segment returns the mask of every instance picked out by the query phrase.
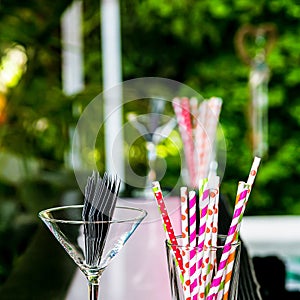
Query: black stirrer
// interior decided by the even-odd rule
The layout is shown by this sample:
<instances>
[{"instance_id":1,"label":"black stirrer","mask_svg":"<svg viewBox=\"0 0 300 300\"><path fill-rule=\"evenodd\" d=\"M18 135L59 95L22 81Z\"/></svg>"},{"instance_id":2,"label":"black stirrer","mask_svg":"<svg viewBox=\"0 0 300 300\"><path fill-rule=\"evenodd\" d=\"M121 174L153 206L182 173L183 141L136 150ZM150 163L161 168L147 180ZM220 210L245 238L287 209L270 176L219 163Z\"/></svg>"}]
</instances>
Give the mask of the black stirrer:
<instances>
[{"instance_id":1,"label":"black stirrer","mask_svg":"<svg viewBox=\"0 0 300 300\"><path fill-rule=\"evenodd\" d=\"M100 260L108 233L110 225L109 222L112 218L116 204L120 186L120 181L118 177L109 175L105 173L102 179L97 171L93 171L92 175L87 179L87 183L85 189L85 194L84 205L82 215L83 220L89 222L95 222L93 223L86 223L84 227L86 258L87 264L92 266L97 265Z\"/></svg>"}]
</instances>

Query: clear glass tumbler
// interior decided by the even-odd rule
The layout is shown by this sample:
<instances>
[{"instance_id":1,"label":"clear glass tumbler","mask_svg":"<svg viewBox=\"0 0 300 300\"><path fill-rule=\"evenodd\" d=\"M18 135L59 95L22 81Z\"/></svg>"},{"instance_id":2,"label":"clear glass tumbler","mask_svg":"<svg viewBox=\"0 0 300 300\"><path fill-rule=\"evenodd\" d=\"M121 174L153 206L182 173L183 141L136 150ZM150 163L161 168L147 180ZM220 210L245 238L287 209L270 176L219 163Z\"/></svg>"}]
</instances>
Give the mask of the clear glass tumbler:
<instances>
[{"instance_id":1,"label":"clear glass tumbler","mask_svg":"<svg viewBox=\"0 0 300 300\"><path fill-rule=\"evenodd\" d=\"M172 300L190 300L199 299L212 300L216 299L221 300L237 300L238 290L241 245L238 240L226 245L226 235L218 235L216 246L200 246L192 247L186 244L182 236L176 236L177 244L172 244L168 240L165 242L166 246L168 267ZM179 266L178 260L174 257L174 248L178 248L181 255L184 273Z\"/></svg>"}]
</instances>

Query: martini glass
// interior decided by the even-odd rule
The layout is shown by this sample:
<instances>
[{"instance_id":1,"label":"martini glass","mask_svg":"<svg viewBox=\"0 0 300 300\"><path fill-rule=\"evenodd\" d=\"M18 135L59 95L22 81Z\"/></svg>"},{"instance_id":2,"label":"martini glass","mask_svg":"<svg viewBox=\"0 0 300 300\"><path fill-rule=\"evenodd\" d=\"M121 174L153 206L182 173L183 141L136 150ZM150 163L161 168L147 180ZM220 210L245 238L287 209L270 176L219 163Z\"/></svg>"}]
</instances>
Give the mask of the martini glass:
<instances>
[{"instance_id":1,"label":"martini glass","mask_svg":"<svg viewBox=\"0 0 300 300\"><path fill-rule=\"evenodd\" d=\"M76 264L86 277L88 282L88 300L97 300L98 298L100 277L112 259L116 256L139 225L146 216L147 212L141 209L128 207L116 207L112 219L108 221L82 221L82 213L83 205L72 205L47 209L40 212L39 216ZM105 240L102 239L100 244L98 234L86 237L84 233L86 227L92 228L99 228L99 225L105 225L108 230ZM87 259L90 255L89 250L94 253L98 253L98 257L90 263Z\"/></svg>"},{"instance_id":2,"label":"martini glass","mask_svg":"<svg viewBox=\"0 0 300 300\"><path fill-rule=\"evenodd\" d=\"M175 118L157 113L147 113L149 114L139 115L129 114L128 117L129 121L135 128L144 138L146 143L147 157L149 167L146 179L145 187L143 191L141 196L144 196L146 198L153 195L152 189L151 185L153 181L158 180L157 176L156 167L155 163L158 157L157 152L158 145L170 135L177 123Z\"/></svg>"}]
</instances>

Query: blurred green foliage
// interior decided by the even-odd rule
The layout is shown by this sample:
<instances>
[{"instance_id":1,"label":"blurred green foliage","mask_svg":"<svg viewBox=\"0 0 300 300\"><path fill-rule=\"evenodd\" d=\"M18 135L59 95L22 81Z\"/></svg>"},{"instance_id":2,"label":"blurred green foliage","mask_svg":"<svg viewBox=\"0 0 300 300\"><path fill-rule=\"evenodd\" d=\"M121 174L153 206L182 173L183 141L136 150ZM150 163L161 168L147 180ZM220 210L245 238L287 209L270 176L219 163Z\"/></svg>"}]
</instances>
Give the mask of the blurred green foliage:
<instances>
[{"instance_id":1,"label":"blurred green foliage","mask_svg":"<svg viewBox=\"0 0 300 300\"><path fill-rule=\"evenodd\" d=\"M300 47L297 41L300 29L299 22L299 6L296 1L223 1L219 0L195 1L160 1L150 0L140 1L121 1L122 53L123 79L153 76L165 77L182 82L192 87L204 97L219 96L224 102L221 117L221 125L226 137L227 147L227 165L222 187L222 192L234 197L237 181L246 177L252 160L252 152L249 140L250 133L247 117L250 97L248 87L249 66L240 59L234 44L235 33L245 24L259 25L268 22L277 26L278 41L266 59L272 74L269 84L269 153L263 160L249 207L249 213L299 213L297 202L297 189L295 183L299 178L299 106L299 97L297 92L300 82L299 70ZM101 91L102 72L101 65L100 4L90 0L84 1L83 6L84 13L83 28L85 47L85 75L86 89L78 95L68 97L61 92L61 67L60 16L71 1L61 1L55 5L49 5L46 0L35 6L33 0L22 4L12 1L2 1L0 8L1 23L0 28L1 38L0 49L2 54L8 46L15 44L23 46L28 58L26 70L19 84L8 92L7 122L1 125L1 150L15 153L22 156L32 156L38 160L43 169L54 171L64 168L64 158L69 145L69 127L76 122L86 104ZM136 161L138 165L145 165L143 152ZM104 155L99 153L100 169L104 168ZM129 106L125 108L125 112L135 109L138 113L141 108ZM168 172L167 177L173 177L172 172ZM43 18L49 14L52 18Z\"/></svg>"},{"instance_id":2,"label":"blurred green foliage","mask_svg":"<svg viewBox=\"0 0 300 300\"><path fill-rule=\"evenodd\" d=\"M278 38L275 46L267 57L267 63L271 71L269 86L269 153L263 159L247 210L247 214L299 214L299 189L297 183L299 179L300 143L299 119L300 97L297 91L300 85L300 50L299 43L300 23L299 19L300 7L297 1L223 1L219 0L197 1L172 1L172 5L167 1L149 1L122 2L122 35L124 72L125 78L140 76L163 76L183 82L195 89L205 98L217 95L224 100L221 116L221 124L226 138L227 148L227 161L225 174L220 190L232 199L235 194L238 180L246 180L253 154L249 140L250 133L248 121L248 115L250 96L248 85L250 66L243 63L235 48L234 40L236 32L245 24L256 26L270 22L277 27Z\"/></svg>"},{"instance_id":3,"label":"blurred green foliage","mask_svg":"<svg viewBox=\"0 0 300 300\"><path fill-rule=\"evenodd\" d=\"M250 99L248 80L250 69L238 56L234 43L235 33L245 24L257 25L270 22L277 27L278 40L266 60L272 73L269 85L269 152L262 162L247 210L247 214L300 214L298 182L300 178L300 153L299 149L300 131L300 92L300 6L296 0L225 1L221 0L173 0L121 0L121 11L123 80L151 76L164 77L184 83L195 89L206 99L216 95L224 100L221 121L227 144L227 159L226 170L221 187L221 192L230 198L234 199L238 180L246 180L253 156L249 139L250 133L247 119ZM65 169L65 155L70 146L69 128L76 124L81 111L102 90L100 20L99 1L83 0L84 17L83 22L86 88L79 95L65 96L61 88L61 61L60 16L72 0L52 1L48 0L32 1L0 0L0 56L4 55L7 48L16 45L23 47L28 59L25 72L17 86L8 90L7 95L6 122L0 124L0 152L12 153L26 162L27 158L32 158L39 163L39 172L32 173L28 171L25 179L14 182L5 179L1 184L0 213L0 242L5 238L18 214L31 214L41 207L39 201L33 201L33 190L39 198L45 187L39 183L40 172L56 173ZM169 169L163 180L165 186L174 184L179 172L178 159L179 155L175 150L166 157ZM128 157L136 173L145 174L145 150L140 143L134 157ZM42 205L50 204L64 188L51 186L49 194L52 200L46 201ZM99 169L104 170L103 137L102 131L99 138L102 143L99 147ZM128 111L139 111L140 107L125 107L124 122ZM162 154L167 152L169 145L162 145ZM5 267L0 265L0 275Z\"/></svg>"}]
</instances>

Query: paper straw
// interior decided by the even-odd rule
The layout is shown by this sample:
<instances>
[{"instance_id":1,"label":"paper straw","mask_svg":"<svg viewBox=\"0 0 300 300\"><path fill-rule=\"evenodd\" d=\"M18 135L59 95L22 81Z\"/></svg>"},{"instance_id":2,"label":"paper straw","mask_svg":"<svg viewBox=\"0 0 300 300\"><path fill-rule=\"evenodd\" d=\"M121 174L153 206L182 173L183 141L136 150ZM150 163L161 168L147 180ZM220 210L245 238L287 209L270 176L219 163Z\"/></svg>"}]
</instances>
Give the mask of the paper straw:
<instances>
[{"instance_id":1,"label":"paper straw","mask_svg":"<svg viewBox=\"0 0 300 300\"><path fill-rule=\"evenodd\" d=\"M235 234L238 223L239 218L243 210L244 203L246 199L248 191L248 187L246 183L240 181L238 190L242 189L242 192L237 195L238 199L239 199L235 206L234 210L234 214L232 220L227 237L225 243L223 251L218 268L217 274L214 276L209 293L206 300L212 300L217 293L221 283L226 266L228 257L229 257L232 242L234 241ZM241 185L244 187L240 188L240 186Z\"/></svg>"},{"instance_id":2,"label":"paper straw","mask_svg":"<svg viewBox=\"0 0 300 300\"><path fill-rule=\"evenodd\" d=\"M206 110L205 121L205 126L206 134L205 141L203 145L204 149L203 150L204 156L203 154L201 165L201 169L204 176L208 176L209 167L212 160L214 160L215 152L215 146L216 134L222 103L221 98L214 97L208 100L208 109Z\"/></svg>"},{"instance_id":3,"label":"paper straw","mask_svg":"<svg viewBox=\"0 0 300 300\"><path fill-rule=\"evenodd\" d=\"M250 170L247 182L248 187L248 191L244 205L242 214L241 215L238 222L236 233L234 240L238 241L239 235L242 219L248 200L250 196L251 189L252 189L261 159L257 157L255 157ZM219 295L223 295L220 291L218 294L218 300L221 299L227 300L229 295L230 279L231 281L232 272L234 263L235 253L235 249L231 249L226 270L226 274L224 280L224 294L222 299Z\"/></svg>"},{"instance_id":4,"label":"paper straw","mask_svg":"<svg viewBox=\"0 0 300 300\"><path fill-rule=\"evenodd\" d=\"M205 174L203 166L203 160L205 155L204 151L205 147L204 145L206 142L206 136L207 134L205 128L206 113L208 105L207 101L205 100L199 105L199 110L197 122L197 126L195 132L195 142L196 146L195 153L195 163L197 166L197 179L199 180L207 177Z\"/></svg>"},{"instance_id":5,"label":"paper straw","mask_svg":"<svg viewBox=\"0 0 300 300\"><path fill-rule=\"evenodd\" d=\"M246 183L240 181L238 188L237 197L237 201L235 206L234 213L230 228L225 243L217 274L215 275L214 280L212 285L215 290L215 296L218 290L219 298L224 291L224 283L226 275L226 271L228 260L232 250L231 245L235 240L238 223L244 211L244 205L247 197L248 187Z\"/></svg>"},{"instance_id":6,"label":"paper straw","mask_svg":"<svg viewBox=\"0 0 300 300\"><path fill-rule=\"evenodd\" d=\"M192 187L194 184L195 176L194 153L194 146L192 128L188 99L184 98L182 102L179 98L174 98L172 102L174 111L175 112L179 128L179 130L183 143L185 157L185 161L186 161L189 179L189 183Z\"/></svg>"},{"instance_id":7,"label":"paper straw","mask_svg":"<svg viewBox=\"0 0 300 300\"><path fill-rule=\"evenodd\" d=\"M180 252L177 246L179 246L178 245L173 229L164 201L162 193L159 182L157 181L156 181L152 183L152 188L161 214L165 231L167 235L167 239L169 239L172 246L171 246L177 263L183 276L184 272L181 253Z\"/></svg>"},{"instance_id":8,"label":"paper straw","mask_svg":"<svg viewBox=\"0 0 300 300\"><path fill-rule=\"evenodd\" d=\"M201 254L201 258L199 261L200 276L199 289L199 296L202 300L205 296L205 290L207 286L208 281L207 277L210 271L210 262L211 264L210 255L208 250L212 243L212 232L216 230L213 229L215 198L216 193L219 183L219 177L215 176L203 181L207 183L199 190L204 188L203 199L207 199L206 202L200 201L200 219L199 240L201 240L199 243L199 248L202 249ZM203 186L203 182L201 179L200 182Z\"/></svg>"},{"instance_id":9,"label":"paper straw","mask_svg":"<svg viewBox=\"0 0 300 300\"><path fill-rule=\"evenodd\" d=\"M194 135L194 131L197 125L198 113L199 113L198 108L198 102L197 98L193 97L190 100L190 108L192 124L193 132Z\"/></svg>"},{"instance_id":10,"label":"paper straw","mask_svg":"<svg viewBox=\"0 0 300 300\"><path fill-rule=\"evenodd\" d=\"M209 193L208 180L209 179L205 178L199 181L199 212L200 216L199 225L198 235L199 233L198 240L198 244L201 248L202 242L204 242L206 224L207 212L207 210L209 202Z\"/></svg>"},{"instance_id":11,"label":"paper straw","mask_svg":"<svg viewBox=\"0 0 300 300\"><path fill-rule=\"evenodd\" d=\"M209 226L211 230L211 245L209 245L214 247L217 246L218 222L218 217L219 195L219 189L220 177L218 176L213 175L208 179L209 195L211 206L209 207L212 211L212 220ZM216 261L216 257L214 257L215 251L212 251L210 258L210 260L212 263ZM210 269L210 271L207 277L206 282L210 282L211 280L212 273L212 269ZM209 220L206 221L209 223Z\"/></svg>"},{"instance_id":12,"label":"paper straw","mask_svg":"<svg viewBox=\"0 0 300 300\"><path fill-rule=\"evenodd\" d=\"M255 180L258 169L261 159L257 157L255 157L251 167L247 181L248 188L248 192L241 217L240 217L237 229L237 234L235 238L237 241L238 239L238 233L239 235L242 219L242 217L246 207L248 200L250 196L251 191Z\"/></svg>"},{"instance_id":13,"label":"paper straw","mask_svg":"<svg viewBox=\"0 0 300 300\"><path fill-rule=\"evenodd\" d=\"M196 228L196 195L195 191L190 191L189 194L189 224L190 234L189 238L190 252L189 250L190 258L189 268L190 278L190 283L191 299L193 300L197 300L197 296L198 290L197 291L198 279L196 270L197 268L197 251L195 250L196 244L197 233Z\"/></svg>"},{"instance_id":14,"label":"paper straw","mask_svg":"<svg viewBox=\"0 0 300 300\"><path fill-rule=\"evenodd\" d=\"M211 258L210 251L212 244L212 240L213 224L214 214L215 200L216 190L212 189L209 189L210 193L210 197L209 202L207 213L206 230L205 235L204 246L203 250L204 250L203 258L201 268L201 281L200 285L199 290L200 299L204 299L204 297L206 293L205 291L209 288L210 283L209 278L211 278L210 273L210 272L214 266L212 264Z\"/></svg>"},{"instance_id":15,"label":"paper straw","mask_svg":"<svg viewBox=\"0 0 300 300\"><path fill-rule=\"evenodd\" d=\"M214 189L210 191L211 197L214 197L213 218L212 227L212 247L216 247L217 246L218 232L218 222L219 202L219 186L220 178L216 175L214 185L212 185L216 187ZM210 259L212 263L213 266L216 266L217 262L217 260L216 251L211 251L211 255ZM207 281L210 283L213 275L213 268L211 268L209 273L207 277ZM215 193L214 195L212 194Z\"/></svg>"},{"instance_id":16,"label":"paper straw","mask_svg":"<svg viewBox=\"0 0 300 300\"><path fill-rule=\"evenodd\" d=\"M206 177L205 179L201 179L199 182L199 212L200 220L199 218L198 239L197 244L199 249L197 255L197 270L198 286L197 290L199 295L199 289L201 282L201 269L203 257L204 240L205 236L206 226L207 212L209 200L209 190L207 186L208 184L208 180Z\"/></svg>"},{"instance_id":17,"label":"paper straw","mask_svg":"<svg viewBox=\"0 0 300 300\"><path fill-rule=\"evenodd\" d=\"M188 141L186 146L188 147L187 151L187 155L190 155L190 157L186 157L189 171L190 180L190 183L192 187L196 187L197 182L196 177L196 173L194 161L194 147L193 128L191 111L189 99L187 97L183 97L181 100L181 105L183 110L183 114L186 126L186 133Z\"/></svg>"},{"instance_id":18,"label":"paper straw","mask_svg":"<svg viewBox=\"0 0 300 300\"><path fill-rule=\"evenodd\" d=\"M205 179L201 179L199 182L199 210L200 218L199 223L198 242L198 246L201 250L202 249L204 245L205 234L206 228L207 212L209 201L209 190L207 186L208 184L208 180L207 178Z\"/></svg>"},{"instance_id":19,"label":"paper straw","mask_svg":"<svg viewBox=\"0 0 300 300\"><path fill-rule=\"evenodd\" d=\"M252 165L251 168L248 178L247 183L248 184L250 185L250 188L252 188L258 169L261 159L262 158L256 157L255 157Z\"/></svg>"},{"instance_id":20,"label":"paper straw","mask_svg":"<svg viewBox=\"0 0 300 300\"><path fill-rule=\"evenodd\" d=\"M195 191L190 191L189 194L189 226L190 232L189 241L191 246L194 247L196 246L196 233L197 235L196 226L196 195Z\"/></svg>"},{"instance_id":21,"label":"paper straw","mask_svg":"<svg viewBox=\"0 0 300 300\"><path fill-rule=\"evenodd\" d=\"M235 260L236 249L234 246L230 251L230 252L229 256L227 260L226 271L223 276L219 290L217 296L217 300L224 300L228 299L229 294L229 290L232 276L233 268Z\"/></svg>"},{"instance_id":22,"label":"paper straw","mask_svg":"<svg viewBox=\"0 0 300 300\"><path fill-rule=\"evenodd\" d=\"M189 224L188 217L189 219L188 206L188 194L187 187L182 187L180 188L181 202L181 222L182 236L184 246L189 244Z\"/></svg>"},{"instance_id":23,"label":"paper straw","mask_svg":"<svg viewBox=\"0 0 300 300\"><path fill-rule=\"evenodd\" d=\"M181 187L180 191L181 201L181 221L182 235L183 245L188 247L183 247L181 252L182 252L183 267L185 271L183 275L184 283L183 289L184 287L184 292L186 299L191 296L190 295L190 288L186 288L190 285L190 273L188 272L189 268L189 246L188 248L189 242L189 231L188 200L188 192L187 187Z\"/></svg>"}]
</instances>

